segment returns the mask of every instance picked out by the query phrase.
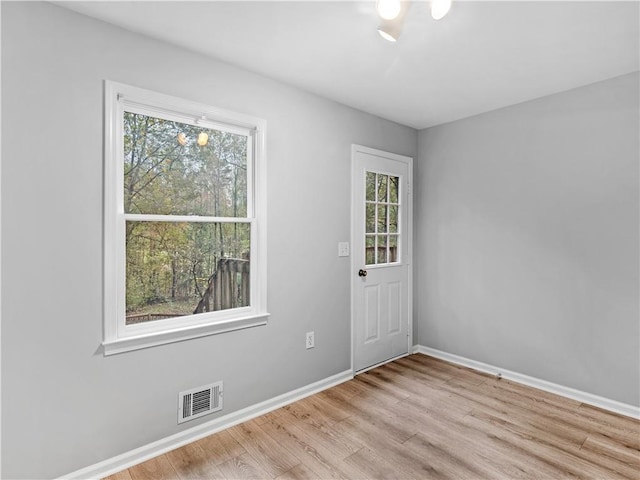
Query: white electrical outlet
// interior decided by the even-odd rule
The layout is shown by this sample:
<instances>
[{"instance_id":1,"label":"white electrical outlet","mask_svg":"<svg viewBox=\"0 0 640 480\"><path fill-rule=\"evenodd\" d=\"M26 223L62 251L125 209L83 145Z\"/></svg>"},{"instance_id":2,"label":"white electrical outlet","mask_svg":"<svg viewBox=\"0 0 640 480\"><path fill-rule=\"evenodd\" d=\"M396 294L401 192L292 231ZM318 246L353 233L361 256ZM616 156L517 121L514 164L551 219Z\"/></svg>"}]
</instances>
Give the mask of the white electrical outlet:
<instances>
[{"instance_id":1,"label":"white electrical outlet","mask_svg":"<svg viewBox=\"0 0 640 480\"><path fill-rule=\"evenodd\" d=\"M306 333L306 347L307 349L314 348L315 346L314 332L312 331Z\"/></svg>"}]
</instances>

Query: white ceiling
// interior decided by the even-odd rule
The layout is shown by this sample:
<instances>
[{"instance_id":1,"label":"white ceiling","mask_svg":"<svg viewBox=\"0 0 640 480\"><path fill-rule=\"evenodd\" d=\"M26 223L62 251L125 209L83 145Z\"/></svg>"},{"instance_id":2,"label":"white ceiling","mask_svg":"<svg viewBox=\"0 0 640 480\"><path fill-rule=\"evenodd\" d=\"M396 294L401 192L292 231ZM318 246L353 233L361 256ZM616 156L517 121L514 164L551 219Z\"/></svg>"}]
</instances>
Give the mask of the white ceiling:
<instances>
[{"instance_id":1,"label":"white ceiling","mask_svg":"<svg viewBox=\"0 0 640 480\"><path fill-rule=\"evenodd\" d=\"M640 5L637 1L615 2L558 2L554 1L518 2L455 1L450 13L440 21L431 20L427 1L412 1L405 16L403 32L396 44L385 41L377 33L378 20L374 0L360 2L348 1L273 1L55 2L64 7L268 76L355 108L416 128L428 127L639 70L640 31Z\"/></svg>"}]
</instances>

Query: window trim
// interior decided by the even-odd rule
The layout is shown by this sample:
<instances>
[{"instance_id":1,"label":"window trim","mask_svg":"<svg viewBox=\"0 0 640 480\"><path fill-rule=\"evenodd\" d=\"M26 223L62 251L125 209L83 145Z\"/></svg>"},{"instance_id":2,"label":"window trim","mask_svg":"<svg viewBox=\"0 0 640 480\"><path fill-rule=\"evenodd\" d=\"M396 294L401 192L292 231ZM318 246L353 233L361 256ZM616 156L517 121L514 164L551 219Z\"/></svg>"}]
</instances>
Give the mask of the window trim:
<instances>
[{"instance_id":1,"label":"window trim","mask_svg":"<svg viewBox=\"0 0 640 480\"><path fill-rule=\"evenodd\" d=\"M266 291L266 120L111 81L105 80L104 195L104 219L103 266L104 270L103 313L103 353L108 355L267 324ZM174 319L159 320L145 324L125 325L125 255L124 234L125 218L136 219L134 214L125 214L122 187L123 166L122 161L123 144L122 133L123 116L125 110L220 130L248 136L247 172L248 184L246 218L187 217L173 216L190 222L215 221L250 224L251 232L251 306L187 316L182 321ZM155 216L142 215L148 219Z\"/></svg>"}]
</instances>

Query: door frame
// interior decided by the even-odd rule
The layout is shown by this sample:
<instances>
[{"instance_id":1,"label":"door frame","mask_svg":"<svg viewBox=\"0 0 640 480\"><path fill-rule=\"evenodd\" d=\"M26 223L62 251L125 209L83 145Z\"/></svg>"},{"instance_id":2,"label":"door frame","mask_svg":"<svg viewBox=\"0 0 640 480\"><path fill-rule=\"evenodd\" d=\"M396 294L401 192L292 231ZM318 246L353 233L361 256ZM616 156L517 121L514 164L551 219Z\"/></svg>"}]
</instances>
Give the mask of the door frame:
<instances>
[{"instance_id":1,"label":"door frame","mask_svg":"<svg viewBox=\"0 0 640 480\"><path fill-rule=\"evenodd\" d=\"M352 143L351 154L351 171L350 194L351 199L350 230L350 243L352 247L350 275L351 331L351 370L353 375L361 373L412 353L413 345L413 226L413 158ZM408 168L407 217L407 251L403 255L407 263L408 275L407 281L408 301L407 307L408 317L407 354L392 358L366 368L357 372L354 370L355 360L355 320L356 316L355 293L356 283L359 279L357 271L364 266L356 264L356 258L354 254L355 236L355 215L356 201L362 201L354 198L355 194L353 186L356 179L355 157L357 153L364 153L406 163Z\"/></svg>"}]
</instances>

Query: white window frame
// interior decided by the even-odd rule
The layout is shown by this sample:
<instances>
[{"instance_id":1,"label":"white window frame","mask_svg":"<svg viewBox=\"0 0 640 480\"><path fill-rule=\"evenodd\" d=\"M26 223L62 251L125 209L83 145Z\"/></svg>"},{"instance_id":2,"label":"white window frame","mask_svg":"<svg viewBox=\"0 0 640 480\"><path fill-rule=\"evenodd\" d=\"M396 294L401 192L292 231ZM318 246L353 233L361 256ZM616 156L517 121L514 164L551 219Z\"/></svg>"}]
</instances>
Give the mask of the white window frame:
<instances>
[{"instance_id":1,"label":"white window frame","mask_svg":"<svg viewBox=\"0 0 640 480\"><path fill-rule=\"evenodd\" d=\"M266 305L266 122L261 119L111 81L105 81L104 247L104 332L103 351L108 355L266 324L268 316ZM125 324L125 263L126 259L125 220L166 221L169 216L125 214L123 188L124 165L123 158L123 120L125 111L147 115L247 136L247 217L240 219L186 216L170 216L172 221L250 223L250 254L251 258L250 289L250 306L129 325Z\"/></svg>"}]
</instances>

